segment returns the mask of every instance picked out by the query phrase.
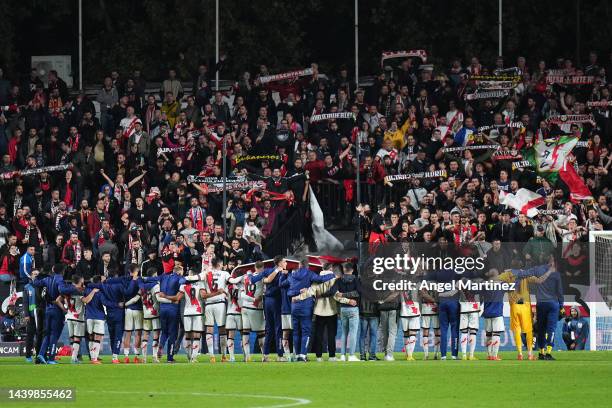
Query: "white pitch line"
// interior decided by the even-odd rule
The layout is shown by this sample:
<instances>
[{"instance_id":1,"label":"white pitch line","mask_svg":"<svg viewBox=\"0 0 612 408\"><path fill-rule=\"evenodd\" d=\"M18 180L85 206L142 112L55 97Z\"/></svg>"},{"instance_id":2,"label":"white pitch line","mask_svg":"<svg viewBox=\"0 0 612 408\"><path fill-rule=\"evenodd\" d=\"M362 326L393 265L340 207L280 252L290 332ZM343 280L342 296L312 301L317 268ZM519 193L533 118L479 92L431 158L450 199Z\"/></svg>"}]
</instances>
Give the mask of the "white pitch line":
<instances>
[{"instance_id":1,"label":"white pitch line","mask_svg":"<svg viewBox=\"0 0 612 408\"><path fill-rule=\"evenodd\" d=\"M77 391L77 395L79 392L92 393L119 394L129 395L127 394L164 395L182 395L201 396L249 398L272 399L290 401L292 402L285 404L247 407L250 408L285 408L310 404L312 401L307 399L281 396L277 396L254 394L215 393L197 392L167 392L153 391L149 392L139 391L115 391L101 390L93 391L95 390Z\"/></svg>"}]
</instances>

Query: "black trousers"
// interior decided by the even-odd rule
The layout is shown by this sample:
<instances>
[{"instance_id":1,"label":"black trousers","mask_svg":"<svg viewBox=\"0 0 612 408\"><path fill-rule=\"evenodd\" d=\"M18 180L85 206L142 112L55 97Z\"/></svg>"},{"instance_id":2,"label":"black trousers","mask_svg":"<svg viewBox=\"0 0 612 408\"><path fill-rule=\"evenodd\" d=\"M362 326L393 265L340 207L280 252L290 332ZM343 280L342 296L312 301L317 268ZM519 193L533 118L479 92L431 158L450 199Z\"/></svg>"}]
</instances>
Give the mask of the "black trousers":
<instances>
[{"instance_id":1,"label":"black trousers","mask_svg":"<svg viewBox=\"0 0 612 408\"><path fill-rule=\"evenodd\" d=\"M44 324L45 316L44 309L35 309L36 316L32 315L30 317L26 329L26 357L32 357L32 350L35 349L37 353L40 349L43 337L44 337Z\"/></svg>"},{"instance_id":2,"label":"black trousers","mask_svg":"<svg viewBox=\"0 0 612 408\"><path fill-rule=\"evenodd\" d=\"M325 333L327 334L327 346L329 357L335 357L336 349L336 338L338 317L337 315L329 316L321 316L315 315L315 335L313 349L317 357L321 357L323 351L322 347Z\"/></svg>"}]
</instances>

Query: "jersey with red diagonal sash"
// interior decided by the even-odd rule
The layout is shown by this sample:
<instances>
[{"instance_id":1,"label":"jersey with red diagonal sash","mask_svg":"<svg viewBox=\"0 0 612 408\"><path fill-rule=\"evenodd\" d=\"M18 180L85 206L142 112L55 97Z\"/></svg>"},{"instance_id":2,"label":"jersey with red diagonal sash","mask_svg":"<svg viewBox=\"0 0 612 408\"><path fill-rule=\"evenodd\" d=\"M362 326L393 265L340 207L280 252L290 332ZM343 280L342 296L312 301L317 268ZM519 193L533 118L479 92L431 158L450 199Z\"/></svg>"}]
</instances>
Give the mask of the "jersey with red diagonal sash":
<instances>
[{"instance_id":1,"label":"jersey with red diagonal sash","mask_svg":"<svg viewBox=\"0 0 612 408\"><path fill-rule=\"evenodd\" d=\"M67 312L65 316L65 320L73 320L83 322L84 320L84 312L85 310L81 295L64 295L64 302Z\"/></svg>"},{"instance_id":2,"label":"jersey with red diagonal sash","mask_svg":"<svg viewBox=\"0 0 612 408\"><path fill-rule=\"evenodd\" d=\"M240 294L241 299L243 308L254 309L263 309L263 303L261 300L262 294L263 296L264 286L262 279L256 283L251 282L253 274L249 272L243 276L242 283L242 290Z\"/></svg>"},{"instance_id":3,"label":"jersey with red diagonal sash","mask_svg":"<svg viewBox=\"0 0 612 408\"><path fill-rule=\"evenodd\" d=\"M228 286L229 302L227 310L227 314L230 315L234 314L237 315L241 314L240 290L242 290L243 282L242 280L237 283L233 283Z\"/></svg>"},{"instance_id":4,"label":"jersey with red diagonal sash","mask_svg":"<svg viewBox=\"0 0 612 408\"><path fill-rule=\"evenodd\" d=\"M420 309L416 293L413 294L409 292L403 292L401 295L401 306L400 317L415 317L420 316Z\"/></svg>"},{"instance_id":5,"label":"jersey with red diagonal sash","mask_svg":"<svg viewBox=\"0 0 612 408\"><path fill-rule=\"evenodd\" d=\"M200 292L204 287L203 283L200 281L195 282L191 282L184 284L180 286L179 291L183 292L184 296L184 303L183 316L198 316L203 314L202 299Z\"/></svg>"},{"instance_id":6,"label":"jersey with red diagonal sash","mask_svg":"<svg viewBox=\"0 0 612 408\"><path fill-rule=\"evenodd\" d=\"M143 319L150 319L159 318L159 306L156 295L160 292L160 288L159 283L149 290L141 288L139 292L143 305Z\"/></svg>"},{"instance_id":7,"label":"jersey with red diagonal sash","mask_svg":"<svg viewBox=\"0 0 612 408\"><path fill-rule=\"evenodd\" d=\"M209 272L204 273L204 279L205 285L207 292L211 293L220 290L225 290L227 287L228 279L230 278L230 274L226 271L213 269L208 271ZM211 304L223 302L226 300L226 296L225 292L220 294L206 299L206 305Z\"/></svg>"},{"instance_id":8,"label":"jersey with red diagonal sash","mask_svg":"<svg viewBox=\"0 0 612 408\"><path fill-rule=\"evenodd\" d=\"M460 294L460 313L479 313L481 309L481 304L478 300L477 296L474 292L463 290Z\"/></svg>"}]
</instances>

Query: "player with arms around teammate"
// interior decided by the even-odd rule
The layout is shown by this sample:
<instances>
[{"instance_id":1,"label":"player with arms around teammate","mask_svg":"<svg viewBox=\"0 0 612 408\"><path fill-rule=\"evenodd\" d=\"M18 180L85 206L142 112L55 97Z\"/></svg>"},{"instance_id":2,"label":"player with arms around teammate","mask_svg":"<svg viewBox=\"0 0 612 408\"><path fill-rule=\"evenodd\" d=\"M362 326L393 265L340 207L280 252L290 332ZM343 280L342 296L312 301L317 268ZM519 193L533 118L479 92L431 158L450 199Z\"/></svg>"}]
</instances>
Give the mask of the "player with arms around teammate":
<instances>
[{"instance_id":1,"label":"player with arms around teammate","mask_svg":"<svg viewBox=\"0 0 612 408\"><path fill-rule=\"evenodd\" d=\"M230 275L227 271L220 269L222 266L222 259L216 258L212 260L212 269L206 272L202 272L200 275L204 282L204 286L206 294L205 320L206 332L206 341L211 363L215 363L216 359L214 353L214 326L217 325L220 341L221 361L226 363L227 359L226 353L227 347L227 335L225 325L226 321L227 303L227 295L226 291L227 285Z\"/></svg>"},{"instance_id":2,"label":"player with arms around teammate","mask_svg":"<svg viewBox=\"0 0 612 408\"><path fill-rule=\"evenodd\" d=\"M314 298L310 297L303 300L296 300L291 303L291 312L293 327L293 340L295 353L297 357L297 361L306 362L307 360L306 356L310 339L312 320L312 316L314 305ZM310 287L312 283L322 283L330 280L334 278L334 274L324 275L318 275L308 269L309 264L307 259L300 260L300 268L289 273L284 270L280 279L279 286L288 288L287 295L292 298L299 295L301 291Z\"/></svg>"},{"instance_id":3,"label":"player with arms around teammate","mask_svg":"<svg viewBox=\"0 0 612 408\"><path fill-rule=\"evenodd\" d=\"M65 269L62 264L56 264L53 268L53 273L49 276L43 278L39 278L38 271L34 271L32 285L46 290L45 298L47 303L45 315L45 326L44 330L45 334L36 360L41 364L58 364L55 360L56 348L56 343L62 332L64 324L64 319L63 306L59 300L61 295L68 294L75 294L74 286L64 283L63 274ZM46 358L48 353L48 359Z\"/></svg>"},{"instance_id":4,"label":"player with arms around teammate","mask_svg":"<svg viewBox=\"0 0 612 408\"><path fill-rule=\"evenodd\" d=\"M227 347L229 354L229 362L235 362L235 336L238 331L242 331L243 325L241 312L242 312L240 293L243 292L243 276L235 276L232 274L228 281L230 284L228 288L229 303L228 303L226 319L227 343Z\"/></svg>"},{"instance_id":5,"label":"player with arms around teammate","mask_svg":"<svg viewBox=\"0 0 612 408\"><path fill-rule=\"evenodd\" d=\"M525 273L518 270L511 270L503 272L499 275L498 279L503 282L515 283L515 290L508 293L508 299L510 307L510 319L511 329L514 335L516 346L518 353L517 360L523 360L521 333L525 333L526 341L526 345L529 360L534 360L533 350L533 325L529 286L542 283L547 279L552 271L547 271L541 276L530 276L522 279L518 277ZM534 272L542 273L542 269L538 269Z\"/></svg>"},{"instance_id":6,"label":"player with arms around teammate","mask_svg":"<svg viewBox=\"0 0 612 408\"><path fill-rule=\"evenodd\" d=\"M462 354L462 360L476 360L474 353L477 340L477 335L479 328L479 318L481 309L481 305L478 299L478 295L468 290L464 290L460 292L460 319L459 323L460 339L460 346ZM469 356L468 353L468 345L469 347Z\"/></svg>"},{"instance_id":7,"label":"player with arms around teammate","mask_svg":"<svg viewBox=\"0 0 612 408\"><path fill-rule=\"evenodd\" d=\"M402 292L401 297L400 317L404 336L404 343L407 361L415 361L413 355L415 348L418 334L420 330L420 307L418 301L418 291L412 290L413 291Z\"/></svg>"},{"instance_id":8,"label":"player with arms around teammate","mask_svg":"<svg viewBox=\"0 0 612 408\"><path fill-rule=\"evenodd\" d=\"M105 322L106 318L105 311L105 307L111 307L100 289L95 287L88 285L85 291L85 298L90 300L84 301L85 305L85 312L87 332L89 337L89 348L91 364L101 364L99 357L102 342L105 332ZM104 277L97 275L92 278L93 285L100 285ZM92 295L90 299L88 295Z\"/></svg>"},{"instance_id":9,"label":"player with arms around teammate","mask_svg":"<svg viewBox=\"0 0 612 408\"><path fill-rule=\"evenodd\" d=\"M179 303L180 301L180 286L186 281L183 277L183 269L180 262L175 262L171 273L166 272L159 277L159 282L160 290L157 294L157 299L160 304L161 343L158 352L158 356L166 346L167 362L171 364L174 363L174 347L178 334L180 315Z\"/></svg>"},{"instance_id":10,"label":"player with arms around teammate","mask_svg":"<svg viewBox=\"0 0 612 408\"><path fill-rule=\"evenodd\" d=\"M75 290L70 293L63 294L63 306L65 314L65 319L72 348L71 361L74 364L80 363L78 356L80 348L81 339L85 336L85 304L89 303L98 289L93 290L85 296L82 295L85 289L84 280L80 275L73 275L72 280L72 284Z\"/></svg>"},{"instance_id":11,"label":"player with arms around teammate","mask_svg":"<svg viewBox=\"0 0 612 408\"><path fill-rule=\"evenodd\" d=\"M153 333L152 350L153 363L159 363L159 359L158 352L159 348L160 326L160 318L158 296L160 289L159 282L155 280L148 283L141 280L139 284L139 295L142 301L143 315L143 331L141 345L143 363L147 363L148 344L151 333ZM158 270L154 268L149 268L146 272L146 277L156 279Z\"/></svg>"},{"instance_id":12,"label":"player with arms around teammate","mask_svg":"<svg viewBox=\"0 0 612 408\"><path fill-rule=\"evenodd\" d=\"M262 351L264 350L265 336L265 324L263 306L263 302L264 286L261 280L253 284L253 277L263 273L264 265L260 260L255 263L255 274L250 271L240 277L243 283L240 287L239 298L241 306L242 328L241 337L244 356L244 361L247 362L251 361L250 352L250 334L255 331L257 340Z\"/></svg>"},{"instance_id":13,"label":"player with arms around teammate","mask_svg":"<svg viewBox=\"0 0 612 408\"><path fill-rule=\"evenodd\" d=\"M135 356L132 363L141 363L140 355L141 351L141 343L143 324L143 305L139 294L140 284L140 267L136 264L129 265L129 274L132 280L127 284L125 296L126 297L125 308L124 337L123 339L124 363L130 363L129 355L132 332L134 335L134 344L133 348Z\"/></svg>"},{"instance_id":14,"label":"player with arms around teammate","mask_svg":"<svg viewBox=\"0 0 612 408\"><path fill-rule=\"evenodd\" d=\"M440 327L438 311L438 307L437 292L431 291L421 290L419 294L421 301L421 316L422 338L422 345L424 353L424 360L429 359L429 344L430 334L434 334L434 360L438 359L440 347Z\"/></svg>"},{"instance_id":15,"label":"player with arms around teammate","mask_svg":"<svg viewBox=\"0 0 612 408\"><path fill-rule=\"evenodd\" d=\"M203 281L192 281L188 280L184 283L180 285L179 292L179 300L184 297L183 308L183 325L185 333L184 345L189 363L197 363L197 359L200 351L200 342L201 334L204 330L203 311L202 304L206 294Z\"/></svg>"},{"instance_id":16,"label":"player with arms around teammate","mask_svg":"<svg viewBox=\"0 0 612 408\"><path fill-rule=\"evenodd\" d=\"M254 285L261 280L266 285L264 297L265 337L262 362L269 362L269 355L272 341L276 341L276 348L278 355L277 361L287 361L283 354L281 314L281 293L279 285L280 276L283 270L286 270L287 263L283 256L278 255L274 257L274 267L265 269L262 273L254 275L251 280Z\"/></svg>"}]
</instances>

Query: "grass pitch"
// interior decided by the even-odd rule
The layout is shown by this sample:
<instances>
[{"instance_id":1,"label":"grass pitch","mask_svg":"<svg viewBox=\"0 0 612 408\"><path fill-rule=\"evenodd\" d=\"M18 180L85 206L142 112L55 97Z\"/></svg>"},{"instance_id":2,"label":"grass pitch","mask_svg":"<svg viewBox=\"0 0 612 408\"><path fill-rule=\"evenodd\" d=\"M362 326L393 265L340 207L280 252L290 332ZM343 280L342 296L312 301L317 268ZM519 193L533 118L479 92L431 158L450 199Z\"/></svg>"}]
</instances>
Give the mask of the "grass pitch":
<instances>
[{"instance_id":1,"label":"grass pitch","mask_svg":"<svg viewBox=\"0 0 612 408\"><path fill-rule=\"evenodd\" d=\"M76 402L0 402L5 407L131 407L234 407L378 407L515 407L519 406L548 407L578 406L585 408L611 407L612 352L556 352L557 361L517 361L515 353L501 353L503 361L493 362L484 360L484 354L478 354L480 361L407 361L398 353L395 362L356 362L260 363L260 355L254 355L255 362L218 363L210 364L205 356L200 356L200 364L187 364L183 356L177 358L178 364L109 364L110 358L104 355L105 364L97 366L88 364L70 365L64 357L61 364L53 366L35 366L24 362L22 358L0 359L0 388L72 387L76 389Z\"/></svg>"}]
</instances>

